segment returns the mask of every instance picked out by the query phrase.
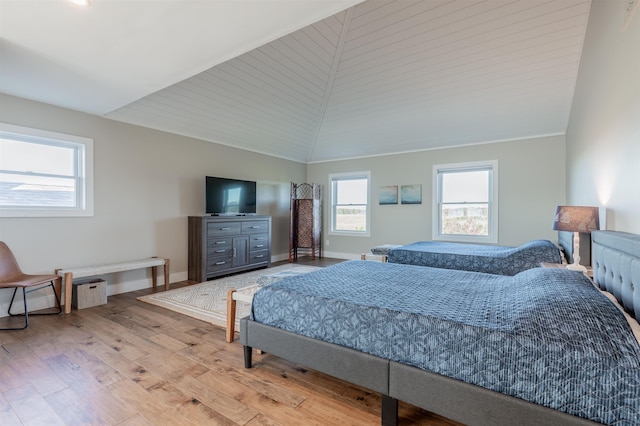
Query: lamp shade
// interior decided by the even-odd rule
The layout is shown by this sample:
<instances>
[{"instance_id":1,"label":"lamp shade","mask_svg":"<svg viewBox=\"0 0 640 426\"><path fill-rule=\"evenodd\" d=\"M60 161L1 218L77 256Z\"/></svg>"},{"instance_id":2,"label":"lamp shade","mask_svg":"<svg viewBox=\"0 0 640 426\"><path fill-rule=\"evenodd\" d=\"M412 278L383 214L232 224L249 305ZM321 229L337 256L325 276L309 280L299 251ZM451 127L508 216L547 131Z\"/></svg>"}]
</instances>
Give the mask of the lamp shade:
<instances>
[{"instance_id":1,"label":"lamp shade","mask_svg":"<svg viewBox=\"0 0 640 426\"><path fill-rule=\"evenodd\" d=\"M599 229L599 211L598 207L582 206L557 206L554 217L552 229L559 231L564 231L586 233Z\"/></svg>"}]
</instances>

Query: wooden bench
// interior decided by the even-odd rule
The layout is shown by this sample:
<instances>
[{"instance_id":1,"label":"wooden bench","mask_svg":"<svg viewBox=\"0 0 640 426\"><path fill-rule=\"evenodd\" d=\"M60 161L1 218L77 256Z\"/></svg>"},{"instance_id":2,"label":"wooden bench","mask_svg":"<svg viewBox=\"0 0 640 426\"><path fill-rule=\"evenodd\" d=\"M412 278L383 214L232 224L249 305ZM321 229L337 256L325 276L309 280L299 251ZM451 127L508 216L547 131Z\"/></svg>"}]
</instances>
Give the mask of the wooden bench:
<instances>
[{"instance_id":1,"label":"wooden bench","mask_svg":"<svg viewBox=\"0 0 640 426\"><path fill-rule=\"evenodd\" d=\"M170 260L156 257L119 263L72 268L56 269L55 273L59 276L64 278L64 287L65 291L64 302L64 313L68 315L71 311L72 284L74 278L80 278L133 270L147 268L152 268L152 278L153 288L157 287L157 273L158 266L163 266L164 270L164 275L165 291L169 289L169 274Z\"/></svg>"}]
</instances>

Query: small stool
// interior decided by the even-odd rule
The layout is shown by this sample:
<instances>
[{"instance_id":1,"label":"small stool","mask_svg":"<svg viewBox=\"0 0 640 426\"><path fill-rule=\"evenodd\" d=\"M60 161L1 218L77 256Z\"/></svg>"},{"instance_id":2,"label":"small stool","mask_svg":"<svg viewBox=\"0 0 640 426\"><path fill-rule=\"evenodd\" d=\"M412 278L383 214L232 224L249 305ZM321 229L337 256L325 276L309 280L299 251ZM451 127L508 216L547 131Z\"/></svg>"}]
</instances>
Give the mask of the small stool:
<instances>
[{"instance_id":1,"label":"small stool","mask_svg":"<svg viewBox=\"0 0 640 426\"><path fill-rule=\"evenodd\" d=\"M362 259L360 260L367 260L374 261L387 262L387 255L382 255L370 253L362 253L360 258Z\"/></svg>"},{"instance_id":2,"label":"small stool","mask_svg":"<svg viewBox=\"0 0 640 426\"><path fill-rule=\"evenodd\" d=\"M227 297L226 339L229 344L234 341L236 310L237 301L251 304L254 295L263 285L256 285L249 287L243 288L240 290L232 289L228 290Z\"/></svg>"},{"instance_id":3,"label":"small stool","mask_svg":"<svg viewBox=\"0 0 640 426\"><path fill-rule=\"evenodd\" d=\"M372 247L369 253L365 253L361 254L361 260L375 260L383 262L387 262L388 258L387 257L390 250L401 246L397 245L386 244L378 246Z\"/></svg>"}]
</instances>

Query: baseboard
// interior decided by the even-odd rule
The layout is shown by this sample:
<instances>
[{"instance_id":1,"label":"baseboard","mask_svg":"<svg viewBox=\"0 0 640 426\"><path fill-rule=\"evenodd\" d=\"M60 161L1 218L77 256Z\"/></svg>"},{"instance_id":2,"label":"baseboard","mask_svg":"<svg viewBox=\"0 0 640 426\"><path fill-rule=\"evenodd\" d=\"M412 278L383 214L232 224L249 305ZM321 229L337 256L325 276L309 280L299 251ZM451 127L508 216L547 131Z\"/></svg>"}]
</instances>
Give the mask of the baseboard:
<instances>
[{"instance_id":1,"label":"baseboard","mask_svg":"<svg viewBox=\"0 0 640 426\"><path fill-rule=\"evenodd\" d=\"M30 294L27 294L27 301L29 309L29 312L55 307L56 305L54 297L50 287L47 287L47 291L51 294L48 295L44 294L38 296L34 296L34 293ZM16 314L20 314L24 313L24 309L22 295L22 291L19 289L16 295L16 299L12 308L12 313ZM10 296L8 301L0 303L0 318L9 316L8 313ZM8 294L13 293L8 291Z\"/></svg>"},{"instance_id":2,"label":"baseboard","mask_svg":"<svg viewBox=\"0 0 640 426\"><path fill-rule=\"evenodd\" d=\"M323 257L340 259L351 260L355 260L360 259L361 254L359 253L356 254L350 253L335 252L329 251L324 251L323 253Z\"/></svg>"}]
</instances>

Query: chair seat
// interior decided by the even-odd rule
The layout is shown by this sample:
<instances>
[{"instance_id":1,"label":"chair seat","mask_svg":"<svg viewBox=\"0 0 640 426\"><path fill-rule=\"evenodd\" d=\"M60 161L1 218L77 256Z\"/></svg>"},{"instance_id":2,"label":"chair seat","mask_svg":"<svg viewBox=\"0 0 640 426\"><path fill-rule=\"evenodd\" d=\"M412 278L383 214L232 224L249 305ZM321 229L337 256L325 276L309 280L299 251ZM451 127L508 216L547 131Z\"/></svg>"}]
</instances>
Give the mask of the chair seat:
<instances>
[{"instance_id":1,"label":"chair seat","mask_svg":"<svg viewBox=\"0 0 640 426\"><path fill-rule=\"evenodd\" d=\"M58 279L58 275L38 275L21 274L8 277L2 277L0 280L0 288L29 287L48 283L54 281Z\"/></svg>"}]
</instances>

